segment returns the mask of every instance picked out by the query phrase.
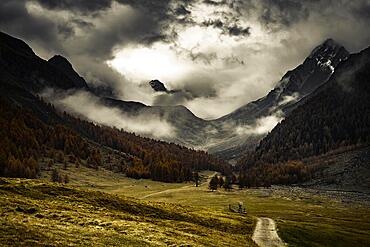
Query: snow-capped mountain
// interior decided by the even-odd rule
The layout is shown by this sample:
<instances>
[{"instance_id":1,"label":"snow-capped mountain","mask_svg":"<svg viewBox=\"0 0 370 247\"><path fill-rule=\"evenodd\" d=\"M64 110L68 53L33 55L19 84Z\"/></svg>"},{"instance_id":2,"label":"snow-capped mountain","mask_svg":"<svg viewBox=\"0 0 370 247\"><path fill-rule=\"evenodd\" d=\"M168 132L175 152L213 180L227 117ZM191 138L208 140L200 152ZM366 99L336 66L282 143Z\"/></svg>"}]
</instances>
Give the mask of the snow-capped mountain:
<instances>
[{"instance_id":1,"label":"snow-capped mountain","mask_svg":"<svg viewBox=\"0 0 370 247\"><path fill-rule=\"evenodd\" d=\"M274 89L269 92L266 96L248 104L221 118L218 121L232 120L240 122L268 113L266 111L274 107L284 105L289 102L288 98L297 101L308 94L309 94L323 84L328 80L339 63L348 58L349 52L342 46L331 39L329 39L315 48L305 60L303 63L292 70L288 71L276 85Z\"/></svg>"},{"instance_id":2,"label":"snow-capped mountain","mask_svg":"<svg viewBox=\"0 0 370 247\"><path fill-rule=\"evenodd\" d=\"M245 105L241 107L229 114L216 120L216 125L221 126L226 124L228 126L232 125L237 127L242 126L255 125L257 120L269 116L278 116L277 118L281 119L290 111L295 108L295 104L300 100L314 91L319 87L328 81L331 76L340 62L346 60L350 53L341 45L330 39L327 40L315 48L304 61L304 62L292 70L288 71L276 85L274 89L269 92L266 96ZM230 131L227 136L223 136L224 141L220 144L209 147L209 151L217 153L228 158L232 158L236 155L239 155L241 147L246 146L254 146L266 133L261 134L237 133Z\"/></svg>"}]
</instances>

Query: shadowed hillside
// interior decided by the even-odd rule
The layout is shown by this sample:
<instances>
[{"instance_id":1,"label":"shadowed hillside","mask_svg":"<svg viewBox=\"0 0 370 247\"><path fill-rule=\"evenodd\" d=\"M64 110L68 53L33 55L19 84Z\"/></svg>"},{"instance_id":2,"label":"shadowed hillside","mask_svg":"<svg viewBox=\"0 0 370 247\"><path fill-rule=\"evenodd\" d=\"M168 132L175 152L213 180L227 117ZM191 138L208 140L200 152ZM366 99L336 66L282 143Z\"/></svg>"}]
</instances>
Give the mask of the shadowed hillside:
<instances>
[{"instance_id":1,"label":"shadowed hillside","mask_svg":"<svg viewBox=\"0 0 370 247\"><path fill-rule=\"evenodd\" d=\"M321 155L333 150L340 150L353 149L370 144L370 47L357 54L353 54L344 62L340 64L328 83L324 85L311 95L302 100L297 108L284 120L273 129L260 143L255 152L251 152L244 158L239 161L239 166L244 170L261 167L274 170L270 164L281 164L275 167L277 173L281 172L288 177L287 171L290 165L284 166L284 162L295 160L301 160L305 158ZM296 174L296 179L290 180L290 184L311 178L307 167L295 164L290 164L293 169L291 174ZM271 179L272 172L260 177L260 181ZM305 176L299 175L303 168Z\"/></svg>"}]
</instances>

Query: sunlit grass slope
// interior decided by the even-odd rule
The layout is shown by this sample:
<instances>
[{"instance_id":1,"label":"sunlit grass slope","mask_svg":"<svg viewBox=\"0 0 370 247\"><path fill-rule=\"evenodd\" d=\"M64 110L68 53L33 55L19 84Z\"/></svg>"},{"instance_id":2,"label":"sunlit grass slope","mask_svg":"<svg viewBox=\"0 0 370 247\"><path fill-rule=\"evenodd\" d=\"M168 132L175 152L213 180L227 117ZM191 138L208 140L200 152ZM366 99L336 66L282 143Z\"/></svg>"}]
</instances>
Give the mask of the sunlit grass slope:
<instances>
[{"instance_id":1,"label":"sunlit grass slope","mask_svg":"<svg viewBox=\"0 0 370 247\"><path fill-rule=\"evenodd\" d=\"M250 239L253 228L253 219L248 216L242 216L225 211L198 207L182 206L170 203L152 202L146 202L135 199L97 191L79 189L71 186L65 186L40 180L10 179L1 178L0 183L0 246L127 246L255 246Z\"/></svg>"}]
</instances>

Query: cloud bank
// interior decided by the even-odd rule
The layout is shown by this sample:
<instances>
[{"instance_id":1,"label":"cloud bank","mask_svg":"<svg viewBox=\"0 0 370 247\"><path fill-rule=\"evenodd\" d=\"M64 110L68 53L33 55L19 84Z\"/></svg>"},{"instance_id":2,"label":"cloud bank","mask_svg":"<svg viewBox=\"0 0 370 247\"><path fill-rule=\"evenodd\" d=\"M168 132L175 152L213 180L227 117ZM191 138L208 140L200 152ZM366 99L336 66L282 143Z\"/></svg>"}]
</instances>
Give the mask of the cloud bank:
<instances>
[{"instance_id":1,"label":"cloud bank","mask_svg":"<svg viewBox=\"0 0 370 247\"><path fill-rule=\"evenodd\" d=\"M196 115L207 119L220 117L243 105L264 95L270 90L286 71L301 63L314 47L329 37L344 45L350 52L356 52L370 45L370 32L367 31L370 24L370 2L366 0L353 1L349 0L283 0L279 1L267 0L191 0L185 1L163 0L62 0L58 1L46 0L1 0L0 5L0 30L23 39L33 47L36 53L47 59L56 54L66 56L91 85L106 85L114 89L121 99L140 101L147 104L183 104L192 110ZM146 83L153 79L159 79L171 89L177 89L187 93L168 95L155 94Z\"/></svg>"},{"instance_id":2,"label":"cloud bank","mask_svg":"<svg viewBox=\"0 0 370 247\"><path fill-rule=\"evenodd\" d=\"M235 130L235 132L239 135L264 135L266 134L274 128L283 118L280 114L276 114L268 116L267 116L256 119L255 123L253 125L237 126Z\"/></svg>"},{"instance_id":3,"label":"cloud bank","mask_svg":"<svg viewBox=\"0 0 370 247\"><path fill-rule=\"evenodd\" d=\"M175 134L175 129L167 122L159 118L159 117L147 114L141 114L133 116L123 113L117 108L104 106L97 97L85 91L79 91L68 94L57 93L51 90L47 90L41 95L50 101L59 109L67 110L67 111L83 117L97 124L102 124L107 126L114 127L146 136L163 139L174 138Z\"/></svg>"}]
</instances>

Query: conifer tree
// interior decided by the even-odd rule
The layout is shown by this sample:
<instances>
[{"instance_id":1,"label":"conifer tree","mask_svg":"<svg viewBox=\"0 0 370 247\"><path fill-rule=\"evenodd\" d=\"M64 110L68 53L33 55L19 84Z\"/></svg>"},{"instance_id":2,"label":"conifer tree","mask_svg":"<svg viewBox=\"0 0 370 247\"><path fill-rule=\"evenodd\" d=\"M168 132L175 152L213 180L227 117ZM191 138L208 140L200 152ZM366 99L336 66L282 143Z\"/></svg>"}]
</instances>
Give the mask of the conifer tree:
<instances>
[{"instance_id":1,"label":"conifer tree","mask_svg":"<svg viewBox=\"0 0 370 247\"><path fill-rule=\"evenodd\" d=\"M233 189L232 188L231 181L231 179L227 177L226 176L223 184L223 188L228 191L229 190Z\"/></svg>"},{"instance_id":2,"label":"conifer tree","mask_svg":"<svg viewBox=\"0 0 370 247\"><path fill-rule=\"evenodd\" d=\"M212 177L209 183L209 189L213 191L217 190L218 186L218 176L216 175Z\"/></svg>"},{"instance_id":3,"label":"conifer tree","mask_svg":"<svg viewBox=\"0 0 370 247\"><path fill-rule=\"evenodd\" d=\"M218 184L220 188L222 188L224 184L224 180L222 176L219 176L218 179Z\"/></svg>"},{"instance_id":4,"label":"conifer tree","mask_svg":"<svg viewBox=\"0 0 370 247\"><path fill-rule=\"evenodd\" d=\"M193 178L195 182L197 188L199 185L199 181L200 179L199 174L197 171L193 173Z\"/></svg>"}]
</instances>

